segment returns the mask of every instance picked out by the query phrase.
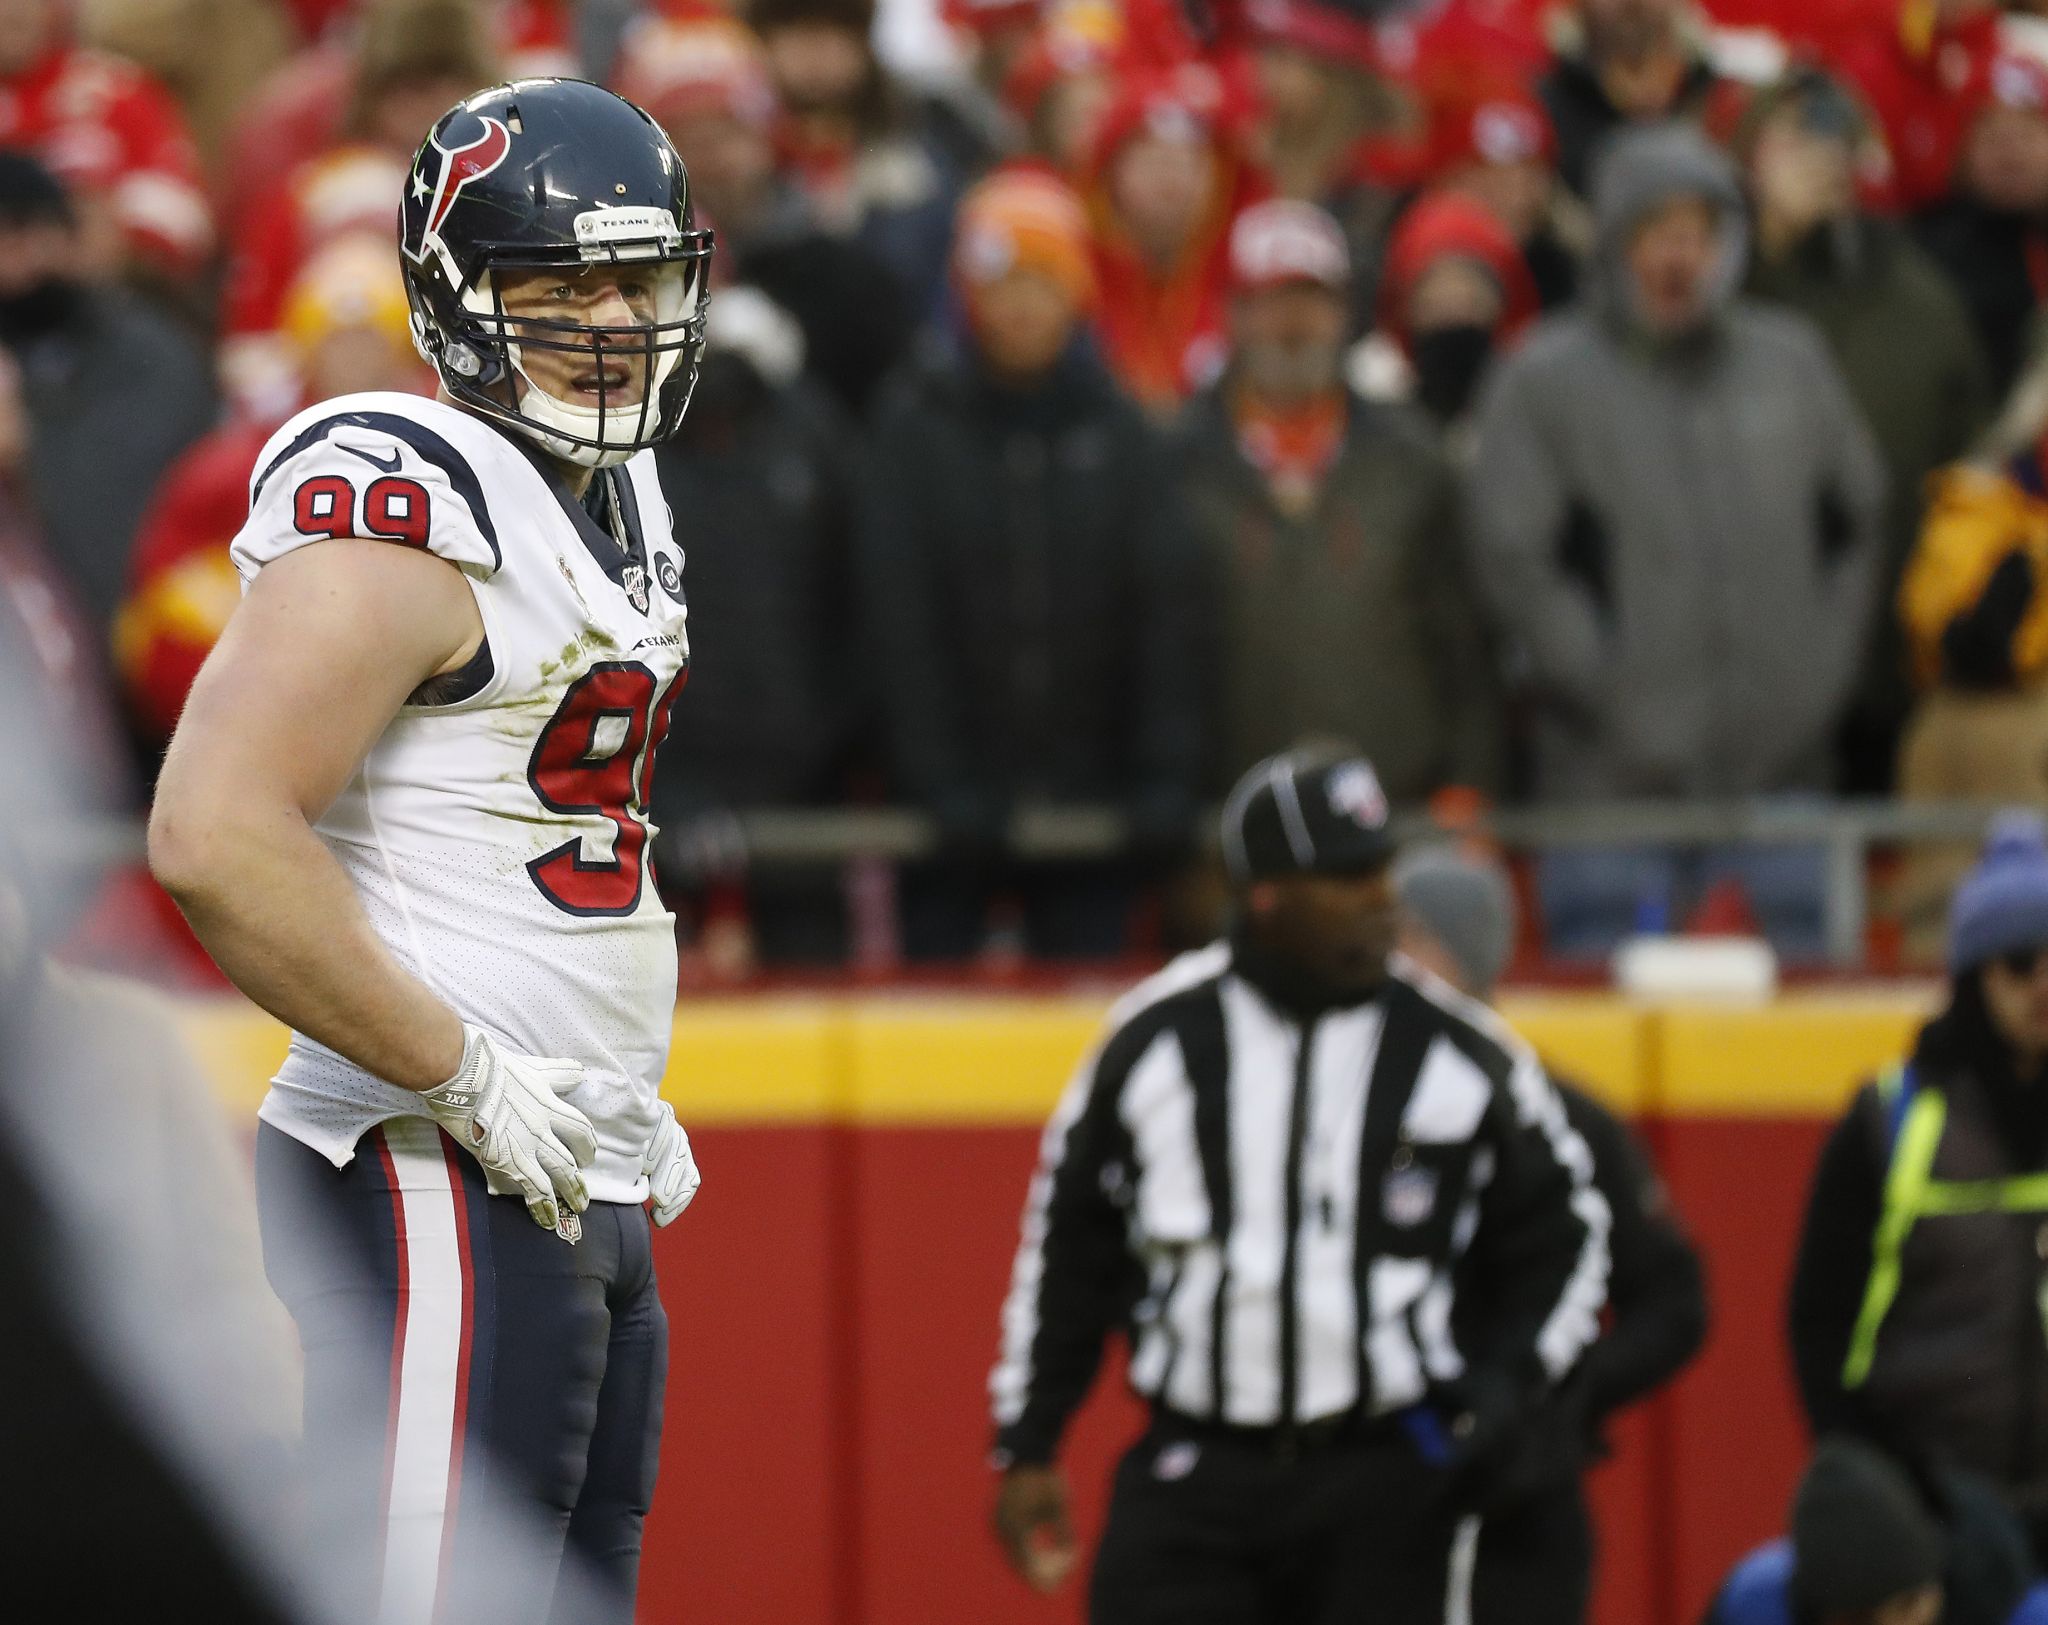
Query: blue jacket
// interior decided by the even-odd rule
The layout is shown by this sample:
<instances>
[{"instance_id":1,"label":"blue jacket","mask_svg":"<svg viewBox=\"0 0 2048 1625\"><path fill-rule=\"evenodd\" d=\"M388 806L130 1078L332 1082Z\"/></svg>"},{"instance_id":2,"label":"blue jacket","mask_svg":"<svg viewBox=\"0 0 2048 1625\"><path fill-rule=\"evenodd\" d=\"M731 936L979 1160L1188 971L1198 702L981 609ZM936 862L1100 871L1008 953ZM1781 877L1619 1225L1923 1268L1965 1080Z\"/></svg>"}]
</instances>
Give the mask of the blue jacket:
<instances>
[{"instance_id":1,"label":"blue jacket","mask_svg":"<svg viewBox=\"0 0 2048 1625\"><path fill-rule=\"evenodd\" d=\"M1705 1625L1796 1625L1790 1593L1794 1562L1790 1540L1781 1538L1755 1550L1736 1565L1709 1610ZM2048 1625L2048 1584L2037 1584L2024 1595L2006 1625Z\"/></svg>"}]
</instances>

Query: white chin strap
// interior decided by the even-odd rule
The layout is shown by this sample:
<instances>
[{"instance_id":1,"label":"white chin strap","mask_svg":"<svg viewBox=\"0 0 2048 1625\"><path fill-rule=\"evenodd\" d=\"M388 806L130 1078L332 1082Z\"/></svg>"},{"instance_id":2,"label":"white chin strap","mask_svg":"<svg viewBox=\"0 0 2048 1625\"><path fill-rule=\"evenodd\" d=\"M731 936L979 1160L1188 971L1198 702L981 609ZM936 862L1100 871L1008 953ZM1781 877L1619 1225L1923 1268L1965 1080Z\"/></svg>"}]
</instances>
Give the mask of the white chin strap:
<instances>
[{"instance_id":1,"label":"white chin strap","mask_svg":"<svg viewBox=\"0 0 2048 1625\"><path fill-rule=\"evenodd\" d=\"M563 401L535 385L525 368L519 344L506 340L506 358L517 380L516 410L526 421L510 422L552 457L583 467L602 470L626 462L644 443L638 434L658 419L661 391L685 352L675 344L655 352L643 399L602 409ZM666 324L684 319L685 290L691 282L678 264L657 271L656 324ZM464 304L479 315L497 315L488 273L464 297Z\"/></svg>"},{"instance_id":2,"label":"white chin strap","mask_svg":"<svg viewBox=\"0 0 2048 1625\"><path fill-rule=\"evenodd\" d=\"M519 425L551 457L598 470L624 463L638 449L630 434L621 437L621 419L634 428L641 424L641 402L602 410L563 402L532 383L521 366L517 346L507 343L508 356L520 382L516 408L528 422Z\"/></svg>"}]
</instances>

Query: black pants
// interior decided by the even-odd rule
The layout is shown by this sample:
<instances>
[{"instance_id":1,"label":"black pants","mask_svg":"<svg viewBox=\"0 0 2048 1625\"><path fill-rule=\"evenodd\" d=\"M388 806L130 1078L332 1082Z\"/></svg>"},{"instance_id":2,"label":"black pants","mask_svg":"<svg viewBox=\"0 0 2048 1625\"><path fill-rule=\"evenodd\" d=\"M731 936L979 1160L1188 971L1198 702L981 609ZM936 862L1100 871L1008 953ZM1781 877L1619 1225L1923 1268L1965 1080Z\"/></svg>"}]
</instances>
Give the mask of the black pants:
<instances>
[{"instance_id":1,"label":"black pants","mask_svg":"<svg viewBox=\"0 0 2048 1625\"><path fill-rule=\"evenodd\" d=\"M1091 1585L1090 1625L1437 1625L1458 1617L1468 1565L1458 1562L1460 1521L1445 1500L1440 1473L1424 1464L1404 1437L1392 1429L1368 1429L1286 1453L1263 1432L1196 1428L1163 1417L1124 1457L1116 1473L1109 1514Z\"/></svg>"},{"instance_id":2,"label":"black pants","mask_svg":"<svg viewBox=\"0 0 2048 1625\"><path fill-rule=\"evenodd\" d=\"M1593 1529L1580 1480L1573 1478L1516 1503L1511 1508L1489 1513L1480 1526L1472 1585L1471 1625L1584 1625L1589 1608L1594 1549Z\"/></svg>"},{"instance_id":3,"label":"black pants","mask_svg":"<svg viewBox=\"0 0 2048 1625\"><path fill-rule=\"evenodd\" d=\"M519 1199L488 1195L481 1166L426 1120L394 1120L366 1134L344 1169L266 1124L258 1132L258 1183L266 1272L297 1324L305 1356L306 1537L336 1558L347 1617L389 1625L482 1619L585 1625L632 1625L644 1517L654 1488L667 1358L667 1325L653 1276L649 1220L640 1207L592 1203L575 1246L533 1224Z\"/></svg>"}]
</instances>

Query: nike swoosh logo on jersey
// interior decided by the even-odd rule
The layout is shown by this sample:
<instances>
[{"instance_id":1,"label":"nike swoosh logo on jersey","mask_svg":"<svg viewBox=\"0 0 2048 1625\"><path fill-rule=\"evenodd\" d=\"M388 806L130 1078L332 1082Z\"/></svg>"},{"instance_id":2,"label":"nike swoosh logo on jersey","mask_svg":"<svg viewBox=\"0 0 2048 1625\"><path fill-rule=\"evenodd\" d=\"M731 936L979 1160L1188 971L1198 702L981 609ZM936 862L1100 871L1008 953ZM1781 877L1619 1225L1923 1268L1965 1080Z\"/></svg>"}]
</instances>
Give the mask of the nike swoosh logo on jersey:
<instances>
[{"instance_id":1,"label":"nike swoosh logo on jersey","mask_svg":"<svg viewBox=\"0 0 2048 1625\"><path fill-rule=\"evenodd\" d=\"M360 448L343 443L336 442L340 449L357 456L374 467L388 474L396 474L401 466L401 456L395 447L388 461Z\"/></svg>"}]
</instances>

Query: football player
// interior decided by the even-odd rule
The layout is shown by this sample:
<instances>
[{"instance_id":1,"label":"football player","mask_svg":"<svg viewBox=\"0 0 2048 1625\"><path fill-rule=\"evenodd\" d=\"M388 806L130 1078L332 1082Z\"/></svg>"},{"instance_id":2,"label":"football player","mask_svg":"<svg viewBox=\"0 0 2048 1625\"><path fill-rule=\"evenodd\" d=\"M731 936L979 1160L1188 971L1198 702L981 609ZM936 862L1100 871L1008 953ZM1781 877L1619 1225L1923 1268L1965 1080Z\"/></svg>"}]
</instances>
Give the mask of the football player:
<instances>
[{"instance_id":1,"label":"football player","mask_svg":"<svg viewBox=\"0 0 2048 1625\"><path fill-rule=\"evenodd\" d=\"M548 1618L557 1572L595 1575L603 1606L553 1597L554 1618L630 1621L661 1422L667 1327L653 1277L649 1225L676 1218L699 1184L688 1140L660 1095L676 994L674 928L649 875L648 784L688 659L681 561L648 450L679 427L702 355L711 236L695 226L685 170L668 140L638 108L589 83L533 78L477 93L441 117L413 160L398 225L415 342L441 379L438 398L366 393L332 399L287 421L259 456L234 556L245 597L197 680L165 762L150 827L150 863L227 975L294 1034L259 1114L258 1173L267 1266L305 1344L309 1491L317 1538L364 1558L340 1617L397 1621L472 1616L490 1586L494 1618ZM543 1583L513 1586L472 1540L473 1509L506 1500L540 1518Z\"/></svg>"}]
</instances>

